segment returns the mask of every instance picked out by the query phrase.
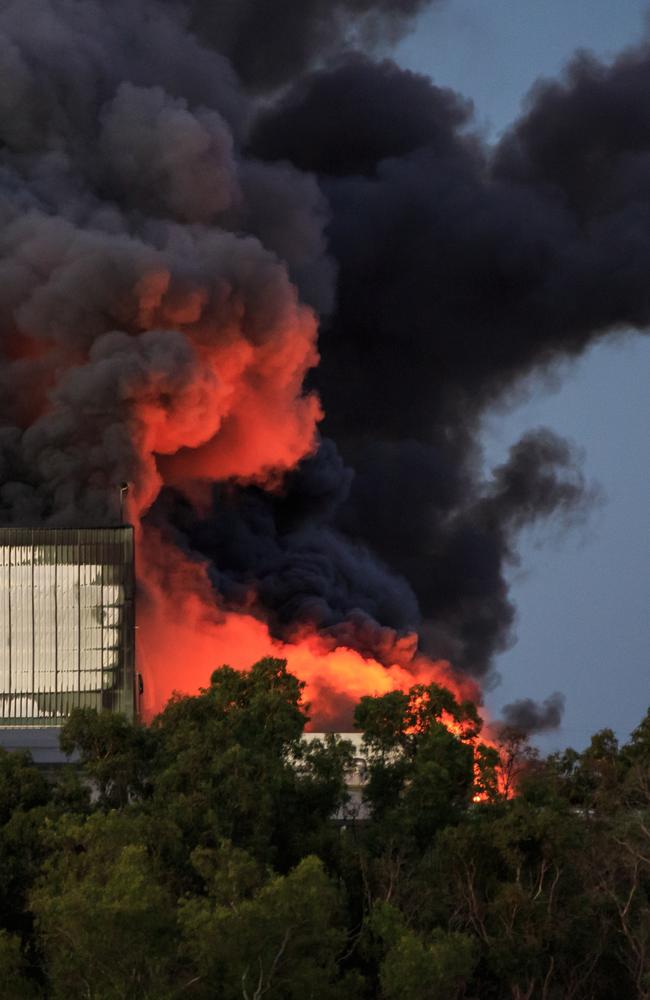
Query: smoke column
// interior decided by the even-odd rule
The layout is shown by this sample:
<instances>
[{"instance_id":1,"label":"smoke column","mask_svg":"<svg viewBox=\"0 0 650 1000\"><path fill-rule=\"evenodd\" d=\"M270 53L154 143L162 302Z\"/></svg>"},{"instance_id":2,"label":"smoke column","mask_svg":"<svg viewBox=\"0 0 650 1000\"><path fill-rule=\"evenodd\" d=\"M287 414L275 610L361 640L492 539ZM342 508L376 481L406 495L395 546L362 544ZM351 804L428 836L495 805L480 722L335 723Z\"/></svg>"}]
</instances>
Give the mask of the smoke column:
<instances>
[{"instance_id":1,"label":"smoke column","mask_svg":"<svg viewBox=\"0 0 650 1000\"><path fill-rule=\"evenodd\" d=\"M169 0L20 0L0 8L0 433L0 518L3 523L64 525L115 522L120 482L128 481L138 544L140 646L149 715L175 690L194 691L221 662L243 668L264 654L281 655L306 683L315 725L345 725L357 696L435 679L477 699L497 653L512 641L513 610L505 578L521 528L549 515L571 522L591 499L573 446L543 428L528 432L485 482L479 444L482 413L516 386L622 326L646 327L649 318L650 200L645 180L650 149L650 54L645 46L625 53L609 67L580 55L561 81L536 86L524 115L493 149L473 133L471 103L386 59L389 45L408 29L425 0L288 0L270 25L262 3L210 5ZM560 721L561 698L518 707L537 728Z\"/></svg>"}]
</instances>

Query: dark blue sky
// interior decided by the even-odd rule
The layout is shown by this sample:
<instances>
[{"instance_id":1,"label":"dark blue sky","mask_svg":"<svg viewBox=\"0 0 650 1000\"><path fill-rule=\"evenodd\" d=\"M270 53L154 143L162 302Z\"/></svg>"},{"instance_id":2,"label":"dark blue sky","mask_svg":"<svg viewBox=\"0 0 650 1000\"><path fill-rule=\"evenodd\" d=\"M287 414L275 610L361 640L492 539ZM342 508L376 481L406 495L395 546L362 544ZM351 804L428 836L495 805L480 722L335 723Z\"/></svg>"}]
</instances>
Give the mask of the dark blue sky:
<instances>
[{"instance_id":1,"label":"dark blue sky","mask_svg":"<svg viewBox=\"0 0 650 1000\"><path fill-rule=\"evenodd\" d=\"M558 539L551 529L523 539L521 566L512 570L513 592L518 612L517 644L498 661L503 682L488 695L488 704L495 713L507 702L526 696L542 699L557 689L565 692L567 703L562 730L537 741L546 750L569 744L582 746L596 729L610 725L624 740L650 704L650 401L648 390L650 367L650 340L636 335L616 336L591 349L581 360L558 370L558 386L528 385L524 400L486 418L484 439L487 463L498 462L524 430L544 424L569 437L584 450L586 475L600 484L604 500L583 526ZM642 38L646 29L648 3L635 0L505 0L448 0L421 18L417 32L402 43L397 54L401 64L428 74L438 83L451 86L474 99L477 120L487 136L495 137L517 116L527 91L539 76L557 76L576 48L587 48L606 59Z\"/></svg>"}]
</instances>

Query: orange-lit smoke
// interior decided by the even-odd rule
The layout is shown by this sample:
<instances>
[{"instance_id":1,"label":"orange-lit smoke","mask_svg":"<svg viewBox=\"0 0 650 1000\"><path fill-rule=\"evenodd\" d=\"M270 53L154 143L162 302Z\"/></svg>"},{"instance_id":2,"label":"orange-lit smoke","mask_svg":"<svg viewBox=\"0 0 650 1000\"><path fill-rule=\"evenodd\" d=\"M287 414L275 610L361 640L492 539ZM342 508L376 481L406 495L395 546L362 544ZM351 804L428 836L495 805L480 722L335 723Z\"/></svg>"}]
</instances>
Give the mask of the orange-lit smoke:
<instances>
[{"instance_id":1,"label":"orange-lit smoke","mask_svg":"<svg viewBox=\"0 0 650 1000\"><path fill-rule=\"evenodd\" d=\"M272 637L265 622L255 614L223 611L218 607L204 564L192 560L169 545L153 530L140 535L139 552L140 570L144 578L144 594L138 614L139 623L138 660L146 679L140 709L147 722L160 711L173 693L194 694L209 683L211 673L223 663L244 670L263 657L272 656L287 660L288 669L305 683L304 698L310 717L309 730L346 732L352 728L353 708L363 695L380 695L396 689L407 690L414 685L434 682L450 689L459 701L478 698L479 692L475 682L454 673L447 661L433 661L416 652L406 658L404 647L396 646L396 660L387 666L348 647L333 645L333 640L303 628L290 643ZM443 712L442 721L453 734L476 749L479 743L494 747L498 746L490 737L468 735L468 726ZM492 794L483 786L476 756L474 803L489 801ZM504 787L502 775L497 771L497 793L512 796L513 790Z\"/></svg>"},{"instance_id":2,"label":"orange-lit smoke","mask_svg":"<svg viewBox=\"0 0 650 1000\"><path fill-rule=\"evenodd\" d=\"M141 521L163 485L173 485L195 501L203 486L230 479L256 483L270 490L281 485L282 476L315 448L317 422L322 416L318 397L302 392L306 371L317 362L315 316L299 303L287 279L266 312L261 308L253 330L245 301L216 317L202 293L171 290L169 274L161 270L139 283L141 323L148 328L182 330L196 359L191 378L176 379L167 371L136 386L131 403L131 435L139 456L139 473L132 492L130 514L137 527L137 561L141 590L138 608L138 662L145 681L141 711L146 719L161 709L173 692L194 693L208 684L212 670L225 663L242 670L266 655L286 658L289 669L305 683L305 700L310 706L313 726L320 728L350 728L353 707L362 696L434 681L451 688L459 698L475 698L478 692L473 682L459 678L446 662L434 662L417 652L417 643L396 643L394 658L372 659L304 627L285 642L272 637L261 608L254 605L245 613L224 610L211 586L205 565L190 558L159 532Z\"/></svg>"},{"instance_id":3,"label":"orange-lit smoke","mask_svg":"<svg viewBox=\"0 0 650 1000\"><path fill-rule=\"evenodd\" d=\"M197 484L231 479L272 484L314 449L317 422L322 415L318 397L301 392L306 372L318 362L315 315L297 302L294 290L286 282L282 301L274 303L265 328L251 331L246 302L231 304L226 315L215 320L212 310L206 310L203 295L196 291L182 295L170 289L170 274L163 272L148 277L143 289L142 322L163 329L181 329L196 357L194 377L172 391L165 380L150 382L145 393L133 402L133 429L142 463L142 476L135 486L133 514L136 519L152 504L164 483L191 490Z\"/></svg>"},{"instance_id":4,"label":"orange-lit smoke","mask_svg":"<svg viewBox=\"0 0 650 1000\"><path fill-rule=\"evenodd\" d=\"M387 666L348 647L334 645L332 640L304 629L289 643L272 638L265 622L255 614L223 611L218 607L204 565L193 561L164 542L156 532L144 532L139 548L140 571L144 579L144 595L137 614L140 627L138 642L139 662L145 674L145 688L142 709L146 719L160 710L173 692L194 693L208 684L212 671L224 663L238 669L246 669L265 655L287 659L288 669L306 683L304 699L310 706L313 729L350 729L353 705L365 694L382 694L394 689L407 689L415 684L436 682L450 688L459 699L477 697L477 688L471 680L457 677L445 661L436 662L416 653L406 665L403 655Z\"/></svg>"}]
</instances>

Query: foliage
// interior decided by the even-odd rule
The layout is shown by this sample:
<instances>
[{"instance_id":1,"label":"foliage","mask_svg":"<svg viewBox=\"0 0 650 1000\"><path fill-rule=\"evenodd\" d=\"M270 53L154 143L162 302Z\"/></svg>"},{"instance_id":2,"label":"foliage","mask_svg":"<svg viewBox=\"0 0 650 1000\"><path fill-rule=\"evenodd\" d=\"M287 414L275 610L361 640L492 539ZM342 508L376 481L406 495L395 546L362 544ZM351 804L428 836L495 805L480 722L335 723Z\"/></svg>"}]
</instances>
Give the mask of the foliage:
<instances>
[{"instance_id":1,"label":"foliage","mask_svg":"<svg viewBox=\"0 0 650 1000\"><path fill-rule=\"evenodd\" d=\"M23 751L11 753L0 748L0 824L5 825L18 809L25 813L39 805L43 805L49 800L49 788L46 780L32 765L30 754Z\"/></svg>"},{"instance_id":2,"label":"foliage","mask_svg":"<svg viewBox=\"0 0 650 1000\"><path fill-rule=\"evenodd\" d=\"M31 1000L39 995L36 985L25 975L26 962L21 951L21 943L19 937L9 934L4 930L0 930L0 1000Z\"/></svg>"},{"instance_id":3,"label":"foliage","mask_svg":"<svg viewBox=\"0 0 650 1000\"><path fill-rule=\"evenodd\" d=\"M362 815L347 809L346 775L353 768L353 747L337 737L306 741L302 686L281 660L265 659L243 673L222 666L198 697L175 697L148 729L116 715L74 712L62 733L62 746L77 759L48 782L25 754L0 753L0 1000L27 997L156 1000L190 997L230 1000L353 1000L503 1000L609 1000L612 996L650 1000L650 712L621 747L610 729L596 733L584 752L569 749L542 760L518 730L501 729L498 746L481 743L477 710L435 684L362 699L356 710L367 766Z\"/></svg>"},{"instance_id":4,"label":"foliage","mask_svg":"<svg viewBox=\"0 0 650 1000\"><path fill-rule=\"evenodd\" d=\"M94 709L76 708L72 712L62 731L60 739L61 748L68 756L77 751L88 775L92 780L99 803L106 808L126 806L132 798L146 795L153 745L151 734L144 726L131 724L121 715L108 712L97 713Z\"/></svg>"},{"instance_id":5,"label":"foliage","mask_svg":"<svg viewBox=\"0 0 650 1000\"><path fill-rule=\"evenodd\" d=\"M275 875L248 897L231 898L227 906L219 893L183 901L179 917L186 953L190 956L201 982L209 984L205 996L217 995L226 1000L266 996L271 1000L295 1000L310 996L321 998L350 996L340 979L337 959L344 947L346 936L337 888L325 872L321 861L313 856L304 859L287 876ZM240 857L239 865L247 861Z\"/></svg>"},{"instance_id":6,"label":"foliage","mask_svg":"<svg viewBox=\"0 0 650 1000\"><path fill-rule=\"evenodd\" d=\"M433 1000L455 1000L463 995L466 983L471 979L476 961L476 944L469 935L457 933L446 933L439 929L434 929L425 941L411 932L404 933L386 955L380 970L380 982L385 1000L420 1000L423 996Z\"/></svg>"},{"instance_id":7,"label":"foliage","mask_svg":"<svg viewBox=\"0 0 650 1000\"><path fill-rule=\"evenodd\" d=\"M173 901L158 880L146 846L139 842L139 825L114 812L107 816L97 813L81 825L62 823L59 831L59 845L44 869L31 897L38 935L43 948L53 996L57 998L88 997L94 1000L117 1000L124 997L163 998L172 995L170 976L175 944L175 922Z\"/></svg>"}]
</instances>

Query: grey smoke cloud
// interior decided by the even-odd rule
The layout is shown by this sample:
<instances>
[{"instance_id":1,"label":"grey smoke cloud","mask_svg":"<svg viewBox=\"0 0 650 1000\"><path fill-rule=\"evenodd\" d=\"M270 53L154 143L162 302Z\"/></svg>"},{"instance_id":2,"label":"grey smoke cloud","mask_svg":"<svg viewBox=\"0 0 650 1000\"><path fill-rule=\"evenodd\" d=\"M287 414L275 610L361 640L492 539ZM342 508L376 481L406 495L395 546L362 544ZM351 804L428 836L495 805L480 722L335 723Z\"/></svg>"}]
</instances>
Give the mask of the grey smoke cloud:
<instances>
[{"instance_id":1,"label":"grey smoke cloud","mask_svg":"<svg viewBox=\"0 0 650 1000\"><path fill-rule=\"evenodd\" d=\"M509 728L516 729L528 735L535 734L557 728L561 725L565 704L565 698L561 693L555 692L540 704L529 698L522 699L505 705L502 712L504 724Z\"/></svg>"},{"instance_id":2,"label":"grey smoke cloud","mask_svg":"<svg viewBox=\"0 0 650 1000\"><path fill-rule=\"evenodd\" d=\"M331 302L333 283L323 235L326 202L315 181L292 168L247 161L239 147L251 108L226 57L202 45L163 3L68 4L62 0L29 0L24 4L8 3L0 12L0 59L6 71L0 110L0 388L1 451L0 514L5 521L94 522L115 517L114 486L125 479L144 482L140 494L150 503L161 486L154 455L193 445L223 421L238 419L227 397L247 374L233 371L233 341L241 341L239 351L261 352L274 342L280 355L299 308L291 277L299 276L323 305ZM141 405L143 399L164 432L148 440ZM295 353L296 379L316 355L307 343ZM286 392L300 398L300 383ZM214 369L230 365L228 375Z\"/></svg>"},{"instance_id":3,"label":"grey smoke cloud","mask_svg":"<svg viewBox=\"0 0 650 1000\"><path fill-rule=\"evenodd\" d=\"M227 124L217 112L202 108L190 110L185 100L173 99L160 87L141 88L124 81L119 87L114 98L103 111L99 142L99 152L106 171L106 184L120 203L134 202L141 210L147 206L151 215L160 214L186 223L216 221L222 213L236 204L241 197L237 181L233 150L233 137Z\"/></svg>"},{"instance_id":4,"label":"grey smoke cloud","mask_svg":"<svg viewBox=\"0 0 650 1000\"><path fill-rule=\"evenodd\" d=\"M235 3L207 4L197 0L170 0L170 4L193 32L227 55L244 83L254 90L274 89L339 52L357 48L376 50L399 40L412 24L417 14L438 0L282 0L271 7L256 0L239 0Z\"/></svg>"}]
</instances>

